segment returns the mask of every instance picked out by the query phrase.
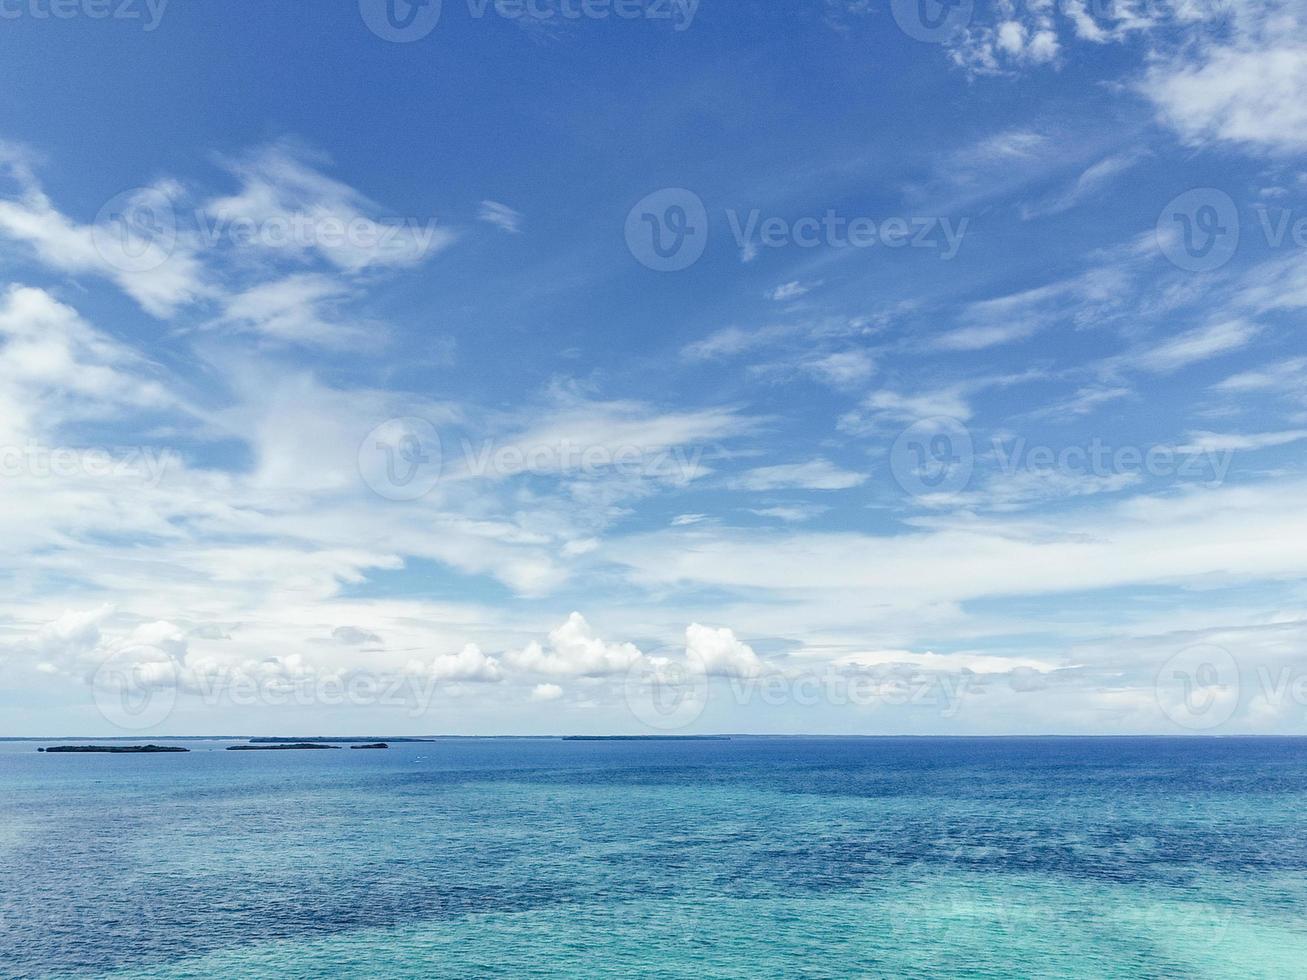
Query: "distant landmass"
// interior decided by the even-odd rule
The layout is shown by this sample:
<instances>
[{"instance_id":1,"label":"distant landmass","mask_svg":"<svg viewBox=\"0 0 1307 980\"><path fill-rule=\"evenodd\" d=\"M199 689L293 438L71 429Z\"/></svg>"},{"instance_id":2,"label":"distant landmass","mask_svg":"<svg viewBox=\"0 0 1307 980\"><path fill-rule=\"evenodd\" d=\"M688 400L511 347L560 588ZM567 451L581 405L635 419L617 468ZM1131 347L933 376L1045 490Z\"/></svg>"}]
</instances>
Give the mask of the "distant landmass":
<instances>
[{"instance_id":1,"label":"distant landmass","mask_svg":"<svg viewBox=\"0 0 1307 980\"><path fill-rule=\"evenodd\" d=\"M689 735L683 736L661 735L644 735L640 736L564 736L562 741L731 741L731 736L715 735Z\"/></svg>"},{"instance_id":2,"label":"distant landmass","mask_svg":"<svg viewBox=\"0 0 1307 980\"><path fill-rule=\"evenodd\" d=\"M271 751L324 750L339 749L339 746L316 742L300 742L287 744L265 744L229 746L226 751Z\"/></svg>"},{"instance_id":3,"label":"distant landmass","mask_svg":"<svg viewBox=\"0 0 1307 980\"><path fill-rule=\"evenodd\" d=\"M66 753L132 754L181 753L186 753L191 750L184 748L151 745L141 746L105 746L95 745L73 746L59 746L40 748L38 752L57 754Z\"/></svg>"},{"instance_id":4,"label":"distant landmass","mask_svg":"<svg viewBox=\"0 0 1307 980\"><path fill-rule=\"evenodd\" d=\"M252 737L248 740L252 744L298 744L321 743L350 744L365 743L375 745L380 744L381 740L375 737L353 737L337 738L317 737L295 738ZM386 743L422 743L435 741L432 739L415 737L385 738Z\"/></svg>"},{"instance_id":5,"label":"distant landmass","mask_svg":"<svg viewBox=\"0 0 1307 980\"><path fill-rule=\"evenodd\" d=\"M379 743L350 745L351 749L356 750L385 750L389 749L389 745L383 741Z\"/></svg>"}]
</instances>

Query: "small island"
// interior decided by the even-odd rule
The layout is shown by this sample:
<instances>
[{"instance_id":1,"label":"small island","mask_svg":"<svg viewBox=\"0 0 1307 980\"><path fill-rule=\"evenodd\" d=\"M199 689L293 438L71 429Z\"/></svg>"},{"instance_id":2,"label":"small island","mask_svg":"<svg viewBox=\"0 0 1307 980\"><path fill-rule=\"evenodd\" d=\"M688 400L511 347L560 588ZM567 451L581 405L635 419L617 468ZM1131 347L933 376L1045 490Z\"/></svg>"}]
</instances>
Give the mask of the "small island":
<instances>
[{"instance_id":1,"label":"small island","mask_svg":"<svg viewBox=\"0 0 1307 980\"><path fill-rule=\"evenodd\" d=\"M339 746L320 743L301 742L289 744L266 744L229 746L226 751L293 751L338 749Z\"/></svg>"},{"instance_id":2,"label":"small island","mask_svg":"<svg viewBox=\"0 0 1307 980\"><path fill-rule=\"evenodd\" d=\"M389 745L383 741L379 743L365 744L351 745L351 749L358 750L384 750L389 749Z\"/></svg>"},{"instance_id":3,"label":"small island","mask_svg":"<svg viewBox=\"0 0 1307 980\"><path fill-rule=\"evenodd\" d=\"M57 754L66 753L130 754L185 753L191 751L185 748L161 746L151 744L142 746L99 746L95 745L75 746L59 746L39 748L38 752Z\"/></svg>"}]
</instances>

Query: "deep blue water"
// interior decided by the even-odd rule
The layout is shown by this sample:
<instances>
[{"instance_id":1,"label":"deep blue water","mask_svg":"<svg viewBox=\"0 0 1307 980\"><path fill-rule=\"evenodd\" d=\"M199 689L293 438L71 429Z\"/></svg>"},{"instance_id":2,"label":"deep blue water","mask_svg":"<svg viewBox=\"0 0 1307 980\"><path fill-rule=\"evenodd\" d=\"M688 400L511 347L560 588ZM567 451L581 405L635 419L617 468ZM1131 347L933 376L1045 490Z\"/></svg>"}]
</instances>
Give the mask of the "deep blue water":
<instances>
[{"instance_id":1,"label":"deep blue water","mask_svg":"<svg viewBox=\"0 0 1307 980\"><path fill-rule=\"evenodd\" d=\"M0 977L471 976L925 976L1278 977L1307 973L1307 741L1118 739L736 739L725 742L566 742L550 740L454 740L395 746L387 752L232 753L222 743L188 742L189 755L43 756L35 743L0 743Z\"/></svg>"}]
</instances>

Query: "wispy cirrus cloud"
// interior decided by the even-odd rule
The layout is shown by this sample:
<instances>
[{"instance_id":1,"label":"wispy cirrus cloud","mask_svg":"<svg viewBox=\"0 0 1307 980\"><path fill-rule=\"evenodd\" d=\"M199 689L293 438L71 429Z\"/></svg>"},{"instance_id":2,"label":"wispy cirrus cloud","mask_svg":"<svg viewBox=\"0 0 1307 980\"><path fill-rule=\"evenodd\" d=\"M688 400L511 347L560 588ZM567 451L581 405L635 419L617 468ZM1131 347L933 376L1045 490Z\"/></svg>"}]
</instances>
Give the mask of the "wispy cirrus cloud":
<instances>
[{"instance_id":1,"label":"wispy cirrus cloud","mask_svg":"<svg viewBox=\"0 0 1307 980\"><path fill-rule=\"evenodd\" d=\"M478 220L498 228L502 231L512 234L522 234L524 215L506 205L495 201L487 200L481 202Z\"/></svg>"}]
</instances>

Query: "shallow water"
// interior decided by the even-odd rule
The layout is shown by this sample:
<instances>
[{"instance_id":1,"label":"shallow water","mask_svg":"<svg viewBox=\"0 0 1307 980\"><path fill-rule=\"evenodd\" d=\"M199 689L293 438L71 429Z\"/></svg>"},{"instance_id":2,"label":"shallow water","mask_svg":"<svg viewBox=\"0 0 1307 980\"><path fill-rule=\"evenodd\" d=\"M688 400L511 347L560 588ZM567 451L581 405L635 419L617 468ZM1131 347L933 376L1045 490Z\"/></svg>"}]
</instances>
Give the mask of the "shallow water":
<instances>
[{"instance_id":1,"label":"shallow water","mask_svg":"<svg viewBox=\"0 0 1307 980\"><path fill-rule=\"evenodd\" d=\"M0 743L0 974L4 976L224 977L360 975L460 977L495 972L518 976L935 976L1268 977L1300 974L1307 954L1306 740L737 739L727 742L566 742L551 740L458 740L396 745L387 752L228 753L224 743L190 742L186 756L41 756L33 743Z\"/></svg>"}]
</instances>

